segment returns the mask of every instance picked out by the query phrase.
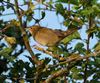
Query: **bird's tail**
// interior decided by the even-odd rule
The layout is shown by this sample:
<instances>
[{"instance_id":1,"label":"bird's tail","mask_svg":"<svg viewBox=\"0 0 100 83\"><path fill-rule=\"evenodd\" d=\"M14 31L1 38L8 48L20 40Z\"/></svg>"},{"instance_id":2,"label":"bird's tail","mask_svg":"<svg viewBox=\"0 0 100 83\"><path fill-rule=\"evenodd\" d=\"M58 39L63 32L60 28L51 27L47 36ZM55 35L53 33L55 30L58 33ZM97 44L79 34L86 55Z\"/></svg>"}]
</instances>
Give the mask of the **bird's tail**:
<instances>
[{"instance_id":1,"label":"bird's tail","mask_svg":"<svg viewBox=\"0 0 100 83\"><path fill-rule=\"evenodd\" d=\"M65 37L70 35L82 28L83 27L76 27L78 28L74 27L76 28L70 28L64 32L64 35Z\"/></svg>"}]
</instances>

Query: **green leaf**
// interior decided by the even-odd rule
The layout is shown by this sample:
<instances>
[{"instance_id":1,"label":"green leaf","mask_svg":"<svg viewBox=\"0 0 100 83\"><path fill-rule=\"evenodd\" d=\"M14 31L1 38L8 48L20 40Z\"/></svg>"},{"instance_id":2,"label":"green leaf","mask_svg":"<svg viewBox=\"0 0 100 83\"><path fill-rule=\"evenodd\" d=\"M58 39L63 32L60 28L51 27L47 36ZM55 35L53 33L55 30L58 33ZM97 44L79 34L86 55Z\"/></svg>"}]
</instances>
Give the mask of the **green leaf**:
<instances>
[{"instance_id":1,"label":"green leaf","mask_svg":"<svg viewBox=\"0 0 100 83\"><path fill-rule=\"evenodd\" d=\"M51 60L51 59L46 57L44 61L45 64L48 64Z\"/></svg>"},{"instance_id":2,"label":"green leaf","mask_svg":"<svg viewBox=\"0 0 100 83\"><path fill-rule=\"evenodd\" d=\"M74 47L77 48L81 48L85 45L83 43L79 43Z\"/></svg>"},{"instance_id":3,"label":"green leaf","mask_svg":"<svg viewBox=\"0 0 100 83\"><path fill-rule=\"evenodd\" d=\"M81 8L81 5L75 5L71 8L74 10L77 10Z\"/></svg>"},{"instance_id":4,"label":"green leaf","mask_svg":"<svg viewBox=\"0 0 100 83\"><path fill-rule=\"evenodd\" d=\"M61 43L66 44L67 44L74 39L80 39L80 35L78 31L76 32L75 32L72 34L68 36L62 40L61 39Z\"/></svg>"},{"instance_id":5,"label":"green leaf","mask_svg":"<svg viewBox=\"0 0 100 83\"><path fill-rule=\"evenodd\" d=\"M96 62L100 65L100 58L96 58Z\"/></svg>"},{"instance_id":6,"label":"green leaf","mask_svg":"<svg viewBox=\"0 0 100 83\"><path fill-rule=\"evenodd\" d=\"M74 21L73 20L72 25L77 26L79 26L79 22L76 22Z\"/></svg>"},{"instance_id":7,"label":"green leaf","mask_svg":"<svg viewBox=\"0 0 100 83\"><path fill-rule=\"evenodd\" d=\"M30 3L30 9L33 10L35 9L35 5L31 2Z\"/></svg>"},{"instance_id":8,"label":"green leaf","mask_svg":"<svg viewBox=\"0 0 100 83\"><path fill-rule=\"evenodd\" d=\"M57 2L68 3L70 2L70 4L78 5L79 0L57 0Z\"/></svg>"},{"instance_id":9,"label":"green leaf","mask_svg":"<svg viewBox=\"0 0 100 83\"><path fill-rule=\"evenodd\" d=\"M40 19L44 19L45 15L45 12L42 11L42 18Z\"/></svg>"},{"instance_id":10,"label":"green leaf","mask_svg":"<svg viewBox=\"0 0 100 83\"><path fill-rule=\"evenodd\" d=\"M4 11L5 10L4 6L0 6L0 11Z\"/></svg>"},{"instance_id":11,"label":"green leaf","mask_svg":"<svg viewBox=\"0 0 100 83\"><path fill-rule=\"evenodd\" d=\"M3 0L0 0L1 3Z\"/></svg>"},{"instance_id":12,"label":"green leaf","mask_svg":"<svg viewBox=\"0 0 100 83\"><path fill-rule=\"evenodd\" d=\"M4 49L0 51L0 55L5 56L6 53L6 55L12 52L12 49L10 48L4 48Z\"/></svg>"},{"instance_id":13,"label":"green leaf","mask_svg":"<svg viewBox=\"0 0 100 83\"><path fill-rule=\"evenodd\" d=\"M58 13L63 14L64 14L64 9L62 4L60 2L59 4L55 4L56 10L57 15Z\"/></svg>"},{"instance_id":14,"label":"green leaf","mask_svg":"<svg viewBox=\"0 0 100 83\"><path fill-rule=\"evenodd\" d=\"M84 44L79 42L80 43L77 43L74 49L74 51L78 51L79 53L84 54L86 51L85 47L84 49Z\"/></svg>"},{"instance_id":15,"label":"green leaf","mask_svg":"<svg viewBox=\"0 0 100 83\"><path fill-rule=\"evenodd\" d=\"M53 1L52 0L48 0L50 1L45 3L49 6L48 7L47 9L52 10L53 6Z\"/></svg>"},{"instance_id":16,"label":"green leaf","mask_svg":"<svg viewBox=\"0 0 100 83\"><path fill-rule=\"evenodd\" d=\"M14 50L10 48L4 48L4 49L0 51L0 56L4 56L2 57L9 59L7 60L12 61L16 58L14 56L10 56L10 53Z\"/></svg>"},{"instance_id":17,"label":"green leaf","mask_svg":"<svg viewBox=\"0 0 100 83\"><path fill-rule=\"evenodd\" d=\"M73 67L71 70L72 74L72 78L78 80L80 79L80 81L83 77L83 75L79 73L82 71L81 68Z\"/></svg>"},{"instance_id":18,"label":"green leaf","mask_svg":"<svg viewBox=\"0 0 100 83\"><path fill-rule=\"evenodd\" d=\"M11 6L9 5L7 5L7 9L11 8Z\"/></svg>"},{"instance_id":19,"label":"green leaf","mask_svg":"<svg viewBox=\"0 0 100 83\"><path fill-rule=\"evenodd\" d=\"M78 67L74 67L70 70L73 72L80 72L80 69L76 68Z\"/></svg>"},{"instance_id":20,"label":"green leaf","mask_svg":"<svg viewBox=\"0 0 100 83\"><path fill-rule=\"evenodd\" d=\"M95 12L100 13L100 9L97 5L93 5L92 8L93 8Z\"/></svg>"},{"instance_id":21,"label":"green leaf","mask_svg":"<svg viewBox=\"0 0 100 83\"><path fill-rule=\"evenodd\" d=\"M9 4L10 2L10 0L7 0L7 6L6 7L7 9L12 8L13 10L13 7Z\"/></svg>"},{"instance_id":22,"label":"green leaf","mask_svg":"<svg viewBox=\"0 0 100 83\"><path fill-rule=\"evenodd\" d=\"M96 28L94 27L92 28L91 28L86 31L88 35L89 34L90 34L96 31Z\"/></svg>"},{"instance_id":23,"label":"green leaf","mask_svg":"<svg viewBox=\"0 0 100 83\"><path fill-rule=\"evenodd\" d=\"M99 51L100 49L100 42L99 42L93 47L95 51Z\"/></svg>"},{"instance_id":24,"label":"green leaf","mask_svg":"<svg viewBox=\"0 0 100 83\"><path fill-rule=\"evenodd\" d=\"M91 7L89 7L85 9L80 12L82 15L86 15L86 16L91 14L95 12L94 11Z\"/></svg>"},{"instance_id":25,"label":"green leaf","mask_svg":"<svg viewBox=\"0 0 100 83\"><path fill-rule=\"evenodd\" d=\"M70 24L70 20L66 19L68 20L65 20L63 24L66 26L69 26Z\"/></svg>"},{"instance_id":26,"label":"green leaf","mask_svg":"<svg viewBox=\"0 0 100 83\"><path fill-rule=\"evenodd\" d=\"M96 38L97 36L100 40L100 33L99 31L96 35Z\"/></svg>"}]
</instances>

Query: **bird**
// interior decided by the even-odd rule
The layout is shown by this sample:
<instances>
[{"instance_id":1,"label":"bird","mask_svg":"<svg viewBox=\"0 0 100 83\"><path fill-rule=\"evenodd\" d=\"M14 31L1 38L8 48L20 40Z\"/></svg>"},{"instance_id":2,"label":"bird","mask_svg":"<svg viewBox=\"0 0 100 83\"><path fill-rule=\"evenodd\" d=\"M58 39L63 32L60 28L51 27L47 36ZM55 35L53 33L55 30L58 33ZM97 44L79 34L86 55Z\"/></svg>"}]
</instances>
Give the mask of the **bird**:
<instances>
[{"instance_id":1,"label":"bird","mask_svg":"<svg viewBox=\"0 0 100 83\"><path fill-rule=\"evenodd\" d=\"M65 31L64 31L57 29L54 30L50 28L45 27L38 25L33 25L35 26L31 26L29 29L30 34L32 35L35 41L41 45L45 46L50 47L58 45L61 40L70 35L79 29L81 28L71 28Z\"/></svg>"}]
</instances>

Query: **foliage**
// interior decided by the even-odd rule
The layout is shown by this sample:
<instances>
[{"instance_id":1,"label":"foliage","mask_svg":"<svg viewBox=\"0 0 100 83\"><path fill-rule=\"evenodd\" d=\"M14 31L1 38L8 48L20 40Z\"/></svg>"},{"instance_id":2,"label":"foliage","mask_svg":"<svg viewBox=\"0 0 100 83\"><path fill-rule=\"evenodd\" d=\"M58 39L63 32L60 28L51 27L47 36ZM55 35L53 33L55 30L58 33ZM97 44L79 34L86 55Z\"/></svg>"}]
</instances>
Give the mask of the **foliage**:
<instances>
[{"instance_id":1,"label":"foliage","mask_svg":"<svg viewBox=\"0 0 100 83\"><path fill-rule=\"evenodd\" d=\"M64 83L69 82L77 83L77 81L83 80L84 83L99 83L100 77L100 3L96 0L51 0L47 2L46 0L36 0L32 2L32 0L24 0L20 3L17 2L19 0L14 0L15 2L12 2L12 0L0 0L0 16L3 18L0 18L0 80L2 83L7 81L8 78L11 82L22 83L26 82L33 83ZM53 11L54 11L56 15L62 17L63 19L63 25L67 30L70 29L80 29L80 31L77 30L77 31L62 40L61 41L58 45L58 46L52 48L52 51L48 48L47 50L39 48L37 49L47 54L45 58L42 58L41 55L43 56L46 54L40 53L35 53L35 50L32 50L29 40L31 36L27 30L29 22L30 24L33 20L35 25L36 24L40 25L40 22L46 18L47 12L48 11L50 11L52 15ZM40 18L35 17L36 11L37 9L40 13ZM10 18L5 20L4 20L3 16L7 16ZM19 59L19 56L23 56L24 58ZM6 12L8 11L6 10L10 10L10 14ZM17 18L13 18L13 14L14 16L15 14ZM29 59L26 61L23 59L25 58ZM11 19L8 15L12 15ZM97 41L93 43L92 40L93 40ZM25 53L26 49L29 52ZM49 54L52 58L48 57ZM84 40L84 36L85 34L85 38ZM74 42L74 47L73 45ZM92 45L93 47L90 46Z\"/></svg>"}]
</instances>

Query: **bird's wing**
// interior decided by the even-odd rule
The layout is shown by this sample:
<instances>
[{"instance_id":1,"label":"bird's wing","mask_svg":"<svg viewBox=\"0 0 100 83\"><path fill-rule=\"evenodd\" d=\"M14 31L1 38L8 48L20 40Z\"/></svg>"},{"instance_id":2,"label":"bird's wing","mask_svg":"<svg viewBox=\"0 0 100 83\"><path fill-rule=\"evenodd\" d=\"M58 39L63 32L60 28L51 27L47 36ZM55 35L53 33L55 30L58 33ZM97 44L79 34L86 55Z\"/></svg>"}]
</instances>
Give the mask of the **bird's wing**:
<instances>
[{"instance_id":1,"label":"bird's wing","mask_svg":"<svg viewBox=\"0 0 100 83\"><path fill-rule=\"evenodd\" d=\"M54 33L59 37L64 37L64 32L66 31L58 30L53 30Z\"/></svg>"}]
</instances>

